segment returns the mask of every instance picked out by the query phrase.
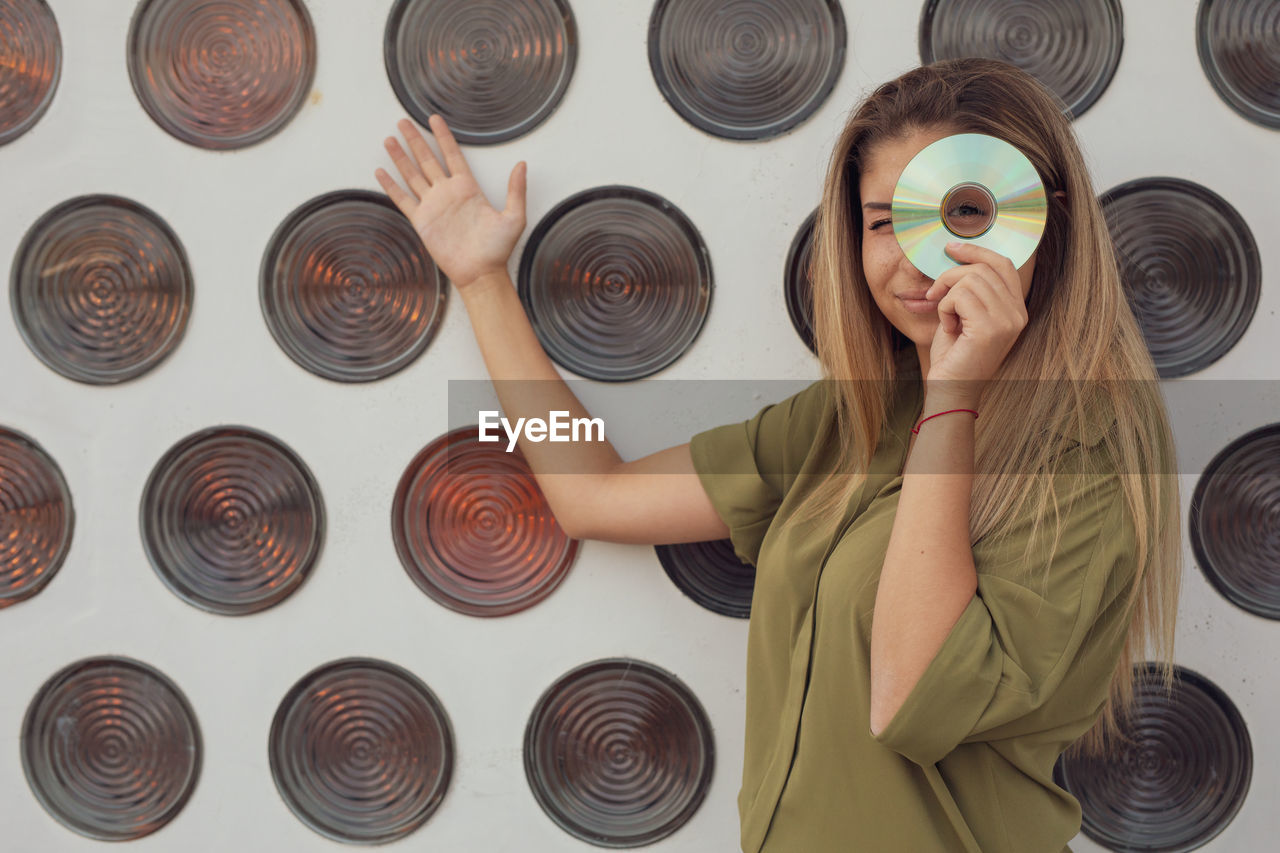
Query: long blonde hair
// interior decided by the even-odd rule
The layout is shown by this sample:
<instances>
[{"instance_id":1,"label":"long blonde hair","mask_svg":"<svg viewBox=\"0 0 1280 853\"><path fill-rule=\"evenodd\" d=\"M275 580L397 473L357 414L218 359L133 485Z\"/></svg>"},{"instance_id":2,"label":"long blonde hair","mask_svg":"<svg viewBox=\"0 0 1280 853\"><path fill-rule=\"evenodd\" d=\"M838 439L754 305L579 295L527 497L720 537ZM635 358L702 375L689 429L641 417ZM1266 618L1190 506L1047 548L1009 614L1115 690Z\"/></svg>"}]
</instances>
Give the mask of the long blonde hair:
<instances>
[{"instance_id":1,"label":"long blonde hair","mask_svg":"<svg viewBox=\"0 0 1280 853\"><path fill-rule=\"evenodd\" d=\"M1056 549L1061 520L1050 482L1059 448L1047 437L1079 435L1082 444L1089 413L1099 407L1116 421L1104 439L1115 460L1136 536L1136 575L1125 605L1130 623L1100 717L1067 751L1100 755L1121 731L1117 717L1134 705L1134 664L1144 660L1147 635L1154 639L1156 667L1166 691L1172 691L1174 634L1182 568L1180 505L1171 429L1158 386L1158 376L1123 289L1108 228L1062 101L1027 72L995 59L963 58L918 67L876 88L852 114L834 146L815 223L810 270L816 351L834 397L840 448L836 471L847 476L826 476L804 499L794 519L818 518L834 527L868 469L889 410L889 389L898 378L894 354L912 343L887 320L871 298L862 268L861 168L872 145L923 129L984 133L1010 142L1028 157L1044 182L1050 202L1027 302L1028 322L993 379L1038 380L988 383L975 436L975 473L970 512L970 541L1005 533L1026 501L1034 501L1034 540L1050 503L1059 522L1049 554ZM982 429L982 424L1032 424L1028 429Z\"/></svg>"}]
</instances>

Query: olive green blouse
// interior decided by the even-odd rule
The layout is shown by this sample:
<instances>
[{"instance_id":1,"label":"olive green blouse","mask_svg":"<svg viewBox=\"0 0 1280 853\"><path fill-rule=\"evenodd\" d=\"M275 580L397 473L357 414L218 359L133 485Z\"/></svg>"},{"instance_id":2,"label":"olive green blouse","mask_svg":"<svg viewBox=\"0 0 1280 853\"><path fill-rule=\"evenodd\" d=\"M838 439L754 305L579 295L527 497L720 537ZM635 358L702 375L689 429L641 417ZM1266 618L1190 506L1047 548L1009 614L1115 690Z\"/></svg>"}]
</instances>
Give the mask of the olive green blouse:
<instances>
[{"instance_id":1,"label":"olive green blouse","mask_svg":"<svg viewBox=\"0 0 1280 853\"><path fill-rule=\"evenodd\" d=\"M1064 438L1064 455L1082 455L1089 474L1054 478L1060 508L1075 494L1046 577L1041 557L1027 573L1022 557L1032 518L1020 517L1012 535L972 545L979 586L925 672L879 737L869 731L870 635L879 574L895 517L910 431L923 403L918 361L910 350L898 359L904 370L866 482L854 493L838 531L785 523L803 493L834 465L835 438L815 447L819 424L836 416L827 381L819 381L744 421L702 431L691 438L692 461L707 492L729 529L735 552L757 568L748 635L744 766L740 792L741 848L747 853L845 853L849 850L995 853L1061 853L1081 828L1079 801L1052 781L1055 761L1098 717L1123 644L1128 618L1122 595L1133 582L1135 543L1118 476L1101 441L1103 427L1091 423L1082 443Z\"/></svg>"}]
</instances>

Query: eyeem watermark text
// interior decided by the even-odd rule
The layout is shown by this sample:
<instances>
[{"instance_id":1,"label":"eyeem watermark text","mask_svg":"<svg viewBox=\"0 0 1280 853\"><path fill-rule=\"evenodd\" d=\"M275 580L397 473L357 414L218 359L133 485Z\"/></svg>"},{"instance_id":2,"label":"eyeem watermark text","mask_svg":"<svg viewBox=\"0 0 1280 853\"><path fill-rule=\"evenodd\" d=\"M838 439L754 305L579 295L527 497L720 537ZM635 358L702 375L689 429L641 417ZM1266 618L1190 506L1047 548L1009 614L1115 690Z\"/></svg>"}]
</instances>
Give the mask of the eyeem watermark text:
<instances>
[{"instance_id":1,"label":"eyeem watermark text","mask_svg":"<svg viewBox=\"0 0 1280 853\"><path fill-rule=\"evenodd\" d=\"M479 442L494 442L502 440L496 431L500 425L508 439L507 452L513 452L522 431L525 438L533 443L548 440L553 442L604 441L604 424L602 418L570 418L568 410L553 410L549 412L549 421L538 418L519 418L514 425L497 410L480 410L479 415ZM597 437L592 437L593 427ZM580 438L580 429L584 437Z\"/></svg>"}]
</instances>

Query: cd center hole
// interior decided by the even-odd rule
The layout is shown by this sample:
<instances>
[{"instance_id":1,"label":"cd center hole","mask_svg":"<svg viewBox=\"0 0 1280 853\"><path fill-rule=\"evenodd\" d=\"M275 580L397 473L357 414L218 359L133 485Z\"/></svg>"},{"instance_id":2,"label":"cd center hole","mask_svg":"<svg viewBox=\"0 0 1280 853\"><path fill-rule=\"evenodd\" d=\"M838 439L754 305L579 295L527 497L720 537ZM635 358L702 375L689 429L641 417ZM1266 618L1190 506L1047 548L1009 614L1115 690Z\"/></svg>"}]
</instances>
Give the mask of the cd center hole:
<instances>
[{"instance_id":1,"label":"cd center hole","mask_svg":"<svg viewBox=\"0 0 1280 853\"><path fill-rule=\"evenodd\" d=\"M945 196L941 208L941 215L943 223L947 229L957 236L965 238L976 237L986 232L994 223L997 207L994 196L984 186L974 183L962 183L952 188Z\"/></svg>"}]
</instances>

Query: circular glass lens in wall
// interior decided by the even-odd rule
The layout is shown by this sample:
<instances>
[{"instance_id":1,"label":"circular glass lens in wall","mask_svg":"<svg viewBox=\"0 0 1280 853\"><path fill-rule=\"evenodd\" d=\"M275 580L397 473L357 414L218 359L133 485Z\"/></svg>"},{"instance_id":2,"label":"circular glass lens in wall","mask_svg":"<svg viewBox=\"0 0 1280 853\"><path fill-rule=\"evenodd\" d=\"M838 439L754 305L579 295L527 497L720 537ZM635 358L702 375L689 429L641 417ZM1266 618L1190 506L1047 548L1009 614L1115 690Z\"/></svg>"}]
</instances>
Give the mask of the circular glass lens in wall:
<instances>
[{"instance_id":1,"label":"circular glass lens in wall","mask_svg":"<svg viewBox=\"0 0 1280 853\"><path fill-rule=\"evenodd\" d=\"M475 616L503 616L523 610L547 598L564 580L578 552L580 541L570 538L559 525L520 450L507 452L503 442L480 442L478 427L470 426L451 431L433 441L415 456L401 477L392 504L392 534L401 563L415 584L431 598L450 609Z\"/></svg>"},{"instance_id":2,"label":"circular glass lens in wall","mask_svg":"<svg viewBox=\"0 0 1280 853\"><path fill-rule=\"evenodd\" d=\"M152 369L176 347L185 331L193 300L193 279L184 249L175 234L155 212L131 200L111 195L86 195L67 200L42 215L21 239L12 270L10 300L17 328L33 353L50 368L70 379L96 385L117 383L132 379Z\"/></svg>"},{"instance_id":3,"label":"circular glass lens in wall","mask_svg":"<svg viewBox=\"0 0 1280 853\"><path fill-rule=\"evenodd\" d=\"M1202 68L1218 95L1233 109L1248 120L1265 127L1280 129L1280 4L1272 0L1201 0L1196 20L1197 50Z\"/></svg>"},{"instance_id":4,"label":"circular glass lens in wall","mask_svg":"<svg viewBox=\"0 0 1280 853\"><path fill-rule=\"evenodd\" d=\"M458 143L495 145L530 132L550 116L563 98L576 64L578 35L572 11L565 0L397 0L388 17L384 40L384 59L390 83L400 103L418 123L426 128L430 114L441 113Z\"/></svg>"},{"instance_id":5,"label":"circular glass lens in wall","mask_svg":"<svg viewBox=\"0 0 1280 853\"><path fill-rule=\"evenodd\" d=\"M964 57L983 57L1007 62L1031 74L1059 97L1069 118L1078 117L1098 100L1115 74L1123 47L1123 21L1119 0L1075 0L1071 2L1041 2L1037 0L926 0L918 29L921 64Z\"/></svg>"},{"instance_id":6,"label":"circular glass lens in wall","mask_svg":"<svg viewBox=\"0 0 1280 853\"><path fill-rule=\"evenodd\" d=\"M1206 187L1177 177L1152 177L1125 182L1099 197L1115 248L1128 302L1138 321L1161 378L1176 377L1198 371L1218 360L1235 345L1252 321L1261 291L1261 265L1256 241L1242 216L1225 200Z\"/></svg>"},{"instance_id":7,"label":"circular glass lens in wall","mask_svg":"<svg viewBox=\"0 0 1280 853\"><path fill-rule=\"evenodd\" d=\"M1196 485L1190 507L1189 534L1198 564L1213 586L1233 604L1264 618L1280 619L1280 442L1280 424L1272 424L1252 431L1234 440L1211 460Z\"/></svg>"},{"instance_id":8,"label":"circular glass lens in wall","mask_svg":"<svg viewBox=\"0 0 1280 853\"><path fill-rule=\"evenodd\" d=\"M650 70L662 95L687 122L713 135L731 139L763 139L779 135L805 121L824 103L843 69L847 37L840 2L829 0L658 0L650 16L648 38Z\"/></svg>"},{"instance_id":9,"label":"circular glass lens in wall","mask_svg":"<svg viewBox=\"0 0 1280 853\"><path fill-rule=\"evenodd\" d=\"M275 437L244 427L226 426L206 429L190 435L171 448L156 465L145 485L139 513L144 548L155 571L173 592L192 605L219 614L242 615L268 609L293 593L308 576L321 550L326 520L318 484L302 460Z\"/></svg>"},{"instance_id":10,"label":"circular glass lens in wall","mask_svg":"<svg viewBox=\"0 0 1280 853\"><path fill-rule=\"evenodd\" d=\"M602 847L636 847L659 841L683 825L702 803L713 773L714 744L710 722L694 694L672 674L641 660L619 658L594 661L576 668L558 679L538 700L525 730L524 769L535 798L548 816L572 836Z\"/></svg>"},{"instance_id":11,"label":"circular glass lens in wall","mask_svg":"<svg viewBox=\"0 0 1280 853\"><path fill-rule=\"evenodd\" d=\"M634 187L608 186L580 192L559 203L534 227L522 255L518 275L518 291L540 342L554 361L582 376L605 381L628 381L648 376L670 365L690 347L701 330L709 309L713 286L709 252L691 221L676 207L658 195Z\"/></svg>"},{"instance_id":12,"label":"circular glass lens in wall","mask_svg":"<svg viewBox=\"0 0 1280 853\"><path fill-rule=\"evenodd\" d=\"M46 111L52 101L60 79L62 48L57 21L45 0L8 0L0 5L0 43L5 44L4 61L0 63L0 146L20 136L32 127Z\"/></svg>"},{"instance_id":13,"label":"circular glass lens in wall","mask_svg":"<svg viewBox=\"0 0 1280 853\"><path fill-rule=\"evenodd\" d=\"M681 591L699 605L714 612L737 618L749 618L755 578L755 567L739 559L729 539L699 542L657 545L655 551L666 574Z\"/></svg>"},{"instance_id":14,"label":"circular glass lens in wall","mask_svg":"<svg viewBox=\"0 0 1280 853\"><path fill-rule=\"evenodd\" d=\"M311 829L338 842L380 844L400 839L420 827L434 814L444 797L452 775L455 748L451 725L443 706L428 686L406 669L382 660L350 657L313 669L290 689L277 708L269 733L268 750L271 773L280 795L292 812Z\"/></svg>"},{"instance_id":15,"label":"circular glass lens in wall","mask_svg":"<svg viewBox=\"0 0 1280 853\"><path fill-rule=\"evenodd\" d=\"M74 513L70 491L59 467L40 445L23 433L0 426L0 609L32 596L44 588L61 567L70 548L74 526Z\"/></svg>"},{"instance_id":16,"label":"circular glass lens in wall","mask_svg":"<svg viewBox=\"0 0 1280 853\"><path fill-rule=\"evenodd\" d=\"M185 0L142 0L136 7L130 24L126 59L132 86L143 108L160 127L179 140L204 149L234 149L256 144L280 131L302 107L311 91L316 65L316 40L312 22L303 0L219 0L215 2L189 2Z\"/></svg>"},{"instance_id":17,"label":"circular glass lens in wall","mask_svg":"<svg viewBox=\"0 0 1280 853\"><path fill-rule=\"evenodd\" d=\"M43 685L28 706L22 725L20 752L25 776L38 801L55 819L73 831L97 840L118 841L137 839L155 832L174 818L188 802L199 777L203 752L200 732L193 709L179 688L162 673L142 662L118 655L83 659L60 670Z\"/></svg>"},{"instance_id":18,"label":"circular glass lens in wall","mask_svg":"<svg viewBox=\"0 0 1280 853\"><path fill-rule=\"evenodd\" d=\"M427 348L442 320L449 286L411 224L386 196L366 191L350 190L324 194L295 209L275 230L262 261L259 288L261 310L273 338L293 361L320 377L345 382L364 382L383 378L406 367Z\"/></svg>"},{"instance_id":19,"label":"circular glass lens in wall","mask_svg":"<svg viewBox=\"0 0 1280 853\"><path fill-rule=\"evenodd\" d=\"M1135 709L1131 717L1122 720L1122 743L1111 745L1102 757L1059 759L1054 772L1055 782L1078 799L1083 812L1082 832L1106 850L1135 850L1180 853L1203 847L1229 824L1242 806L1250 784L1253 762L1251 741L1241 714L1219 687L1191 670L1176 666L1173 694L1168 696L1152 663L1135 666Z\"/></svg>"}]
</instances>

